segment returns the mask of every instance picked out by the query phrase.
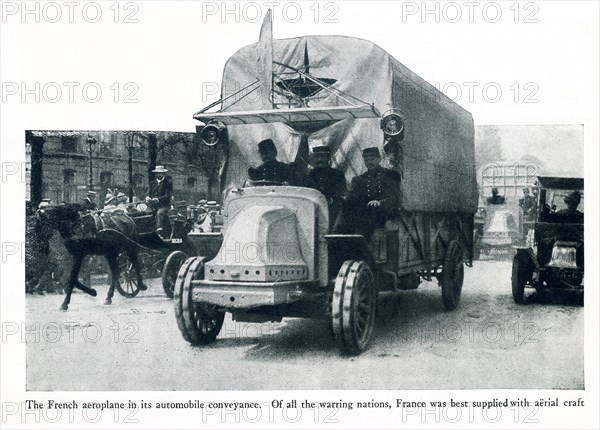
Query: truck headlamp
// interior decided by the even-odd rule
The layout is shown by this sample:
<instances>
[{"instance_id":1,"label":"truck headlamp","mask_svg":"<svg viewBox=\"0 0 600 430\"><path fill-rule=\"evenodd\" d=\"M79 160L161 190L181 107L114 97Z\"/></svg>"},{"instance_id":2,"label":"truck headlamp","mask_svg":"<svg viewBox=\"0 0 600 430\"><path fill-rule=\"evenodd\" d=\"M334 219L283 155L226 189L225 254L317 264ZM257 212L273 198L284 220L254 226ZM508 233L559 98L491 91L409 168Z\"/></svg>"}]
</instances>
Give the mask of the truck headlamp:
<instances>
[{"instance_id":1,"label":"truck headlamp","mask_svg":"<svg viewBox=\"0 0 600 430\"><path fill-rule=\"evenodd\" d=\"M200 138L202 143L207 146L213 146L217 144L226 128L225 125L217 121L212 121L203 128L200 133Z\"/></svg>"},{"instance_id":2,"label":"truck headlamp","mask_svg":"<svg viewBox=\"0 0 600 430\"><path fill-rule=\"evenodd\" d=\"M380 123L380 127L384 133L388 137L392 137L399 136L404 130L404 126L405 126L403 118L397 112L391 112L384 115Z\"/></svg>"}]
</instances>

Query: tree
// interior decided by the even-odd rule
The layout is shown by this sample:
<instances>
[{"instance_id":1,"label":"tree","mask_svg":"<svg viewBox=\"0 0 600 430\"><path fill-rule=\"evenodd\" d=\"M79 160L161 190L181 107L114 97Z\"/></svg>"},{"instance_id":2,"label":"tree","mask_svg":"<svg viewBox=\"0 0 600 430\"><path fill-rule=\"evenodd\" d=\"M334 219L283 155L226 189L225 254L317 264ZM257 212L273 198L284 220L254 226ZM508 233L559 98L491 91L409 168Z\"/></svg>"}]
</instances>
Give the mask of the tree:
<instances>
[{"instance_id":1,"label":"tree","mask_svg":"<svg viewBox=\"0 0 600 430\"><path fill-rule=\"evenodd\" d=\"M505 160L501 142L501 137L497 126L482 126L477 131L475 138L475 160L477 169L486 164Z\"/></svg>"}]
</instances>

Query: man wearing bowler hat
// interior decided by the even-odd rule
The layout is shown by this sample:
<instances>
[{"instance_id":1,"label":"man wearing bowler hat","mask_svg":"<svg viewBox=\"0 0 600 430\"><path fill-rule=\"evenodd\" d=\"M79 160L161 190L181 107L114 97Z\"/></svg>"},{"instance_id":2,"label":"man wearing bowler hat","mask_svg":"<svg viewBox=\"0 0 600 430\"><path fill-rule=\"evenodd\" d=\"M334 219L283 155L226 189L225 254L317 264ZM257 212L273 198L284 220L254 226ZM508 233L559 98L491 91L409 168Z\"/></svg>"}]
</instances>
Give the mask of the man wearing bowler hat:
<instances>
[{"instance_id":1,"label":"man wearing bowler hat","mask_svg":"<svg viewBox=\"0 0 600 430\"><path fill-rule=\"evenodd\" d=\"M330 225L333 225L341 208L347 188L347 184L343 172L330 166L331 156L330 148L327 146L320 146L312 148L312 165L306 178L304 186L315 189L321 192L328 201Z\"/></svg>"},{"instance_id":2,"label":"man wearing bowler hat","mask_svg":"<svg viewBox=\"0 0 600 430\"><path fill-rule=\"evenodd\" d=\"M399 173L393 170L380 167L381 158L378 147L369 147L362 151L363 159L368 171L352 179L349 194L339 218L336 223L335 231L342 233L353 233L362 234L368 241L376 228L384 226L387 219L400 207L400 185L401 179Z\"/></svg>"},{"instance_id":3,"label":"man wearing bowler hat","mask_svg":"<svg viewBox=\"0 0 600 430\"><path fill-rule=\"evenodd\" d=\"M165 231L168 225L168 211L170 210L172 194L173 194L173 185L170 177L165 176L168 171L164 166L160 165L151 171L155 174L155 178L150 184L149 195L146 199L147 202L152 204L156 209L156 220L157 234L164 240L166 239L166 235Z\"/></svg>"},{"instance_id":4,"label":"man wearing bowler hat","mask_svg":"<svg viewBox=\"0 0 600 430\"><path fill-rule=\"evenodd\" d=\"M250 167L248 170L248 175L251 181L264 181L280 183L286 183L290 185L295 185L295 176L294 169L289 164L283 163L277 160L277 149L272 139L267 139L258 143L258 151L262 161L261 165L255 168Z\"/></svg>"}]
</instances>

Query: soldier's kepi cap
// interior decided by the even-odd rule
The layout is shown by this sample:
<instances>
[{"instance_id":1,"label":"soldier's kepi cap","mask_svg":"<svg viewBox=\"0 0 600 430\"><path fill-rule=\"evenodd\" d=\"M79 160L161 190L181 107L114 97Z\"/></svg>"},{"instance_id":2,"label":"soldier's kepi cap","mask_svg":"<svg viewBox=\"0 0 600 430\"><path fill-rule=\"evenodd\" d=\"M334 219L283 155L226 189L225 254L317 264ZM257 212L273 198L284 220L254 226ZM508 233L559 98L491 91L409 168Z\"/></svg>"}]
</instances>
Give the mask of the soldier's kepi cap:
<instances>
[{"instance_id":1,"label":"soldier's kepi cap","mask_svg":"<svg viewBox=\"0 0 600 430\"><path fill-rule=\"evenodd\" d=\"M379 148L377 147L371 147L363 149L362 154L364 156L380 156Z\"/></svg>"},{"instance_id":2,"label":"soldier's kepi cap","mask_svg":"<svg viewBox=\"0 0 600 430\"><path fill-rule=\"evenodd\" d=\"M312 150L313 155L318 156L330 156L331 152L330 148L327 146L316 146L318 147L313 147Z\"/></svg>"},{"instance_id":3,"label":"soldier's kepi cap","mask_svg":"<svg viewBox=\"0 0 600 430\"><path fill-rule=\"evenodd\" d=\"M258 150L260 154L272 152L278 153L275 145L272 139L267 139L260 141L258 144Z\"/></svg>"}]
</instances>

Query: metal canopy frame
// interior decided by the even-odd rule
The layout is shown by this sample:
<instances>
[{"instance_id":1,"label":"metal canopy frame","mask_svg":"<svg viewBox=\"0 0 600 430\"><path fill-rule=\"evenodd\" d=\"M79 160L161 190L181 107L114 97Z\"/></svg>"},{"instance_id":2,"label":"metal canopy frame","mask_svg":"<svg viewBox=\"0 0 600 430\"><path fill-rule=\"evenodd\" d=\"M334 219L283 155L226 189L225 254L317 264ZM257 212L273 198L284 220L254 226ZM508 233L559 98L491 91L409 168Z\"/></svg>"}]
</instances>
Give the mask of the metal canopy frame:
<instances>
[{"instance_id":1,"label":"metal canopy frame","mask_svg":"<svg viewBox=\"0 0 600 430\"><path fill-rule=\"evenodd\" d=\"M346 119L373 118L379 118L381 113L372 105L365 105L359 106L348 105L342 106L307 108L273 109L252 111L207 113L201 112L195 114L194 118L203 122L207 123L214 119L221 122L225 125L236 125L257 124L281 122L288 124L298 124L319 121L330 121L334 122Z\"/></svg>"}]
</instances>

